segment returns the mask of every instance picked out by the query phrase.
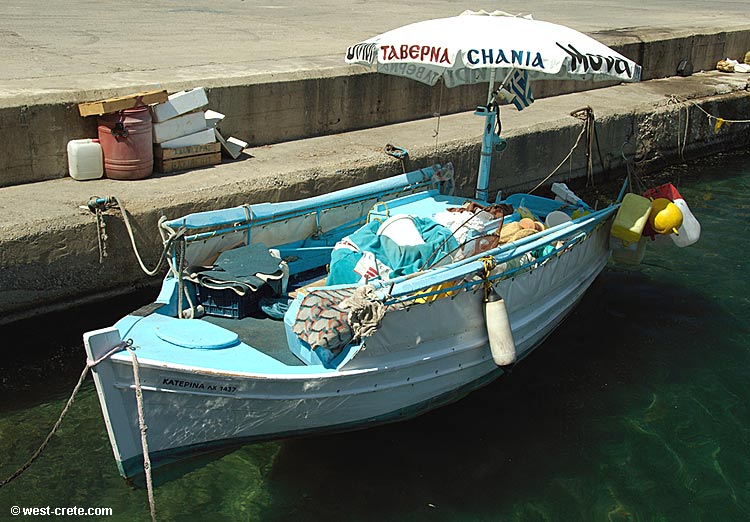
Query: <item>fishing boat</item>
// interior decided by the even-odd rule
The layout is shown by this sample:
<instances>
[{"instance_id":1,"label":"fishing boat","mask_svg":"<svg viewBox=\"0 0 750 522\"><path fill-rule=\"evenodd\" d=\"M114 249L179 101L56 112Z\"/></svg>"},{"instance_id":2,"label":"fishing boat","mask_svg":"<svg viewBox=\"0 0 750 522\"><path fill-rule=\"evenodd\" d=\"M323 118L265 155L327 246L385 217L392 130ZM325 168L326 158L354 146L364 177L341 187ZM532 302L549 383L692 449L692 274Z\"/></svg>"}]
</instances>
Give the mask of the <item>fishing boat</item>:
<instances>
[{"instance_id":1,"label":"fishing boat","mask_svg":"<svg viewBox=\"0 0 750 522\"><path fill-rule=\"evenodd\" d=\"M159 222L169 268L154 302L123 317L112 326L84 334L84 342L119 473L128 478L154 467L216 448L322 432L348 430L409 418L454 401L497 378L538 346L573 309L610 258L610 226L621 201L596 211L561 184L551 198L522 193L488 199L489 158L506 144L494 128L500 103L494 84L496 71L505 71L504 87L518 71L568 78L604 74L607 65L571 54L586 51L589 37L579 44L557 45L561 63L548 63L545 48L511 64L501 63L503 43L491 43L497 58L490 64L478 64L483 43L463 53L463 67L486 66L492 71L487 105L477 111L486 121L481 165L474 198L453 194L454 178L468 173L455 172L451 162L428 165L410 172L300 200L251 204L199 212ZM414 53L379 53L376 38L349 49L347 59L432 60L431 78L461 60L425 44ZM584 56L612 56L607 79L638 80L639 67L613 51L597 47ZM527 36L526 19L486 15L474 19L506 19ZM425 35L447 34L426 29ZM406 31L414 43L417 32Z\"/></svg>"},{"instance_id":2,"label":"fishing boat","mask_svg":"<svg viewBox=\"0 0 750 522\"><path fill-rule=\"evenodd\" d=\"M171 269L155 302L131 313L112 326L83 335L89 360L98 360L128 339L137 357L151 460L155 464L215 447L331 430L343 430L407 418L458 399L495 378L541 343L573 308L610 258L608 225L617 206L595 211L534 195L514 194L496 206L511 212L491 220L488 210L466 211L467 198L446 195L433 186L436 173L451 167L430 167L366 185L294 202L260 204L192 214L161 223L166 236L180 234L184 242L172 241ZM125 478L142 471L143 462L132 357L124 350L112 354L92 369L119 470ZM177 267L212 266L211 258L220 252L241 252L277 265L271 275L282 275L251 290L250 285L265 276L252 269L227 272L232 280L201 286L199 278ZM369 335L355 338L348 314L356 308L340 306L359 289L368 289L361 300L373 310L359 315L381 317ZM436 224L437 214L467 221L476 235L459 243L449 226ZM543 220L564 213L568 218L542 231L521 228L521 209ZM499 366L490 350L487 320L501 327ZM289 304L281 321L263 311L262 303ZM505 302L498 312L487 306L486 284ZM421 230L432 229L427 241L410 246ZM350 272L356 283L328 281L336 273L345 281ZM371 250L356 252L363 237ZM399 274L389 278L379 274L388 268ZM373 251L379 254L372 265L365 262ZM394 259L407 261L400 266L388 266ZM569 218L576 210L584 216ZM236 289L247 285L243 296ZM197 318L199 306L206 314Z\"/></svg>"}]
</instances>

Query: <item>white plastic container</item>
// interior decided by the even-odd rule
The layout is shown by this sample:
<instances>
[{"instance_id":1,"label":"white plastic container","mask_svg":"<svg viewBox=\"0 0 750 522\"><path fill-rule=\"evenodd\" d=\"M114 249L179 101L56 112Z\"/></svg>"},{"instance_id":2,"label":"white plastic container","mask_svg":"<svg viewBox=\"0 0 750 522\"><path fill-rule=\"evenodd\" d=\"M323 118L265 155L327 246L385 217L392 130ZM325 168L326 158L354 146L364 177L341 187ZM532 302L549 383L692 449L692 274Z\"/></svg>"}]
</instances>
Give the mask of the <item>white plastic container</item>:
<instances>
[{"instance_id":1,"label":"white plastic container","mask_svg":"<svg viewBox=\"0 0 750 522\"><path fill-rule=\"evenodd\" d=\"M397 214L389 218L380 225L377 231L377 235L382 235L388 237L400 246L412 246L424 244L424 241L417 228L411 216L407 214Z\"/></svg>"},{"instance_id":2,"label":"white plastic container","mask_svg":"<svg viewBox=\"0 0 750 522\"><path fill-rule=\"evenodd\" d=\"M545 225L548 229L561 224L572 221L572 219L567 213L560 211L555 210L549 213L545 220Z\"/></svg>"},{"instance_id":3,"label":"white plastic container","mask_svg":"<svg viewBox=\"0 0 750 522\"><path fill-rule=\"evenodd\" d=\"M103 175L103 157L102 148L98 139L76 139L68 142L67 147L69 173L71 177L77 180L82 181L101 178Z\"/></svg>"},{"instance_id":4,"label":"white plastic container","mask_svg":"<svg viewBox=\"0 0 750 522\"><path fill-rule=\"evenodd\" d=\"M701 226L699 222L693 215L684 199L677 198L672 202L679 208L682 213L683 219L682 225L678 228L678 235L669 234L676 246L681 247L689 246L697 242L700 237L701 231Z\"/></svg>"}]
</instances>

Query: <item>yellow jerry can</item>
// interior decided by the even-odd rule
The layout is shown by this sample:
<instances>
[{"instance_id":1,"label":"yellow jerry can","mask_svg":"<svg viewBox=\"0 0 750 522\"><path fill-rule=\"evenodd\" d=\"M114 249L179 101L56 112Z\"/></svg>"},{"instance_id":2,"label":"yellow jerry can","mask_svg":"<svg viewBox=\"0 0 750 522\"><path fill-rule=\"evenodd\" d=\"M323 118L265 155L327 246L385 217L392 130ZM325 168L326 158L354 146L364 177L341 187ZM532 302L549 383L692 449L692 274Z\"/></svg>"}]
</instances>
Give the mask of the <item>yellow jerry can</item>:
<instances>
[{"instance_id":1,"label":"yellow jerry can","mask_svg":"<svg viewBox=\"0 0 750 522\"><path fill-rule=\"evenodd\" d=\"M611 235L621 240L626 244L635 243L639 241L647 221L652 208L650 200L642 196L632 193L628 193L624 197L620 207L616 215L611 228Z\"/></svg>"}]
</instances>

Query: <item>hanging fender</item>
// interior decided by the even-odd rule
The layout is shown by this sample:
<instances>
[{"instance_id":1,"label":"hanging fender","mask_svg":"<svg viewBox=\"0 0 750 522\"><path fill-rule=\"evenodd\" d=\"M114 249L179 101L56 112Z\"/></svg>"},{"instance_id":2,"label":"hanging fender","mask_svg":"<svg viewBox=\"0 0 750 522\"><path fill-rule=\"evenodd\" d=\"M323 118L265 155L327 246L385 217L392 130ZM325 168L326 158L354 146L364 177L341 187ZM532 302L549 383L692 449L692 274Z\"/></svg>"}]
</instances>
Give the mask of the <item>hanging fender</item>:
<instances>
[{"instance_id":1,"label":"hanging fender","mask_svg":"<svg viewBox=\"0 0 750 522\"><path fill-rule=\"evenodd\" d=\"M493 359L498 366L506 366L516 362L517 358L516 348L505 303L502 298L493 287L489 291L484 303L484 308L486 325L489 343Z\"/></svg>"}]
</instances>

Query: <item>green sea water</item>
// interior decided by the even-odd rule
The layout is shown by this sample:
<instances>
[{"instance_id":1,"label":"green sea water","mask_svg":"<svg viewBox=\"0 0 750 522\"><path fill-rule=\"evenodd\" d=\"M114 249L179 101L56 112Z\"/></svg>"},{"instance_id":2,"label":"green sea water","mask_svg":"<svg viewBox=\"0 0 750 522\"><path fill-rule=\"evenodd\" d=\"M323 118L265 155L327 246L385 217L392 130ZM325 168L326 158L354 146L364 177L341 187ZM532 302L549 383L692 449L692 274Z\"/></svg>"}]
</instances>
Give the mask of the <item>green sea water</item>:
<instances>
[{"instance_id":1,"label":"green sea water","mask_svg":"<svg viewBox=\"0 0 750 522\"><path fill-rule=\"evenodd\" d=\"M750 154L729 154L671 169L665 175L675 182L703 227L700 242L682 250L668 242L649 245L644 263L635 269L610 265L595 282L578 308L542 346L505 376L455 404L405 422L355 432L252 445L179 467L166 474L156 471L156 519L171 521L583 521L726 522L750 520L750 267L746 255L750 247ZM151 293L37 320L1 330L4 355L0 369L0 480L11 474L35 450L52 427L84 365L81 332L111 324L118 316L153 297ZM93 384L89 378L59 431L39 460L22 476L0 490L0 521L50 518L11 516L11 507L109 507L114 513L109 517L63 517L59 520L150 520L145 488L128 484L118 476Z\"/></svg>"}]
</instances>

